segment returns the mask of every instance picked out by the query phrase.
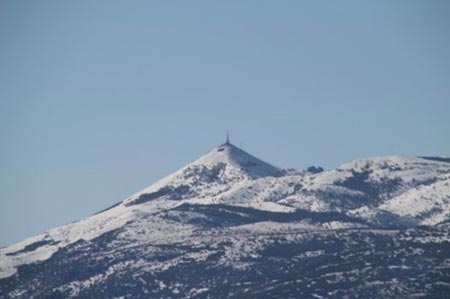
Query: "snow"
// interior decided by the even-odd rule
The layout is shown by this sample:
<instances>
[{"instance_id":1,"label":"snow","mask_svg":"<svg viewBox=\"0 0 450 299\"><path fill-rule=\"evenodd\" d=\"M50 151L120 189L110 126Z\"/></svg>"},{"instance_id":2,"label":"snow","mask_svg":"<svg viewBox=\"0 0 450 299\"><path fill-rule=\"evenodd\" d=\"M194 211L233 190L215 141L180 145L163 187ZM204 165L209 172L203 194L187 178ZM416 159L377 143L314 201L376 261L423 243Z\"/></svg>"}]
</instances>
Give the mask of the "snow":
<instances>
[{"instance_id":1,"label":"snow","mask_svg":"<svg viewBox=\"0 0 450 299\"><path fill-rule=\"evenodd\" d=\"M210 289L208 288L202 288L196 289L198 288L195 288L191 289L189 293L189 297L196 296L203 293L207 292Z\"/></svg>"},{"instance_id":2,"label":"snow","mask_svg":"<svg viewBox=\"0 0 450 299\"><path fill-rule=\"evenodd\" d=\"M436 225L450 218L450 163L427 160L421 158L397 156L379 157L357 160L344 164L336 169L315 174L299 171L286 171L271 165L247 153L231 144L223 144L211 150L203 156L170 175L129 197L120 204L110 209L82 220L59 227L5 248L0 249L0 279L15 274L18 266L48 259L58 250L81 239L88 241L116 229L121 229L116 242L123 242L123 246L134 246L131 244L160 244L186 240L197 229L192 225L185 224L191 219L203 217L201 213L183 212L184 222L160 218L163 213L176 218L179 214L171 210L183 204L199 204L203 205L224 204L274 212L290 213L300 209L316 212L342 211L347 214L366 219L376 218L381 213L390 213L399 217L404 221L413 219L415 223L426 225ZM364 196L362 191L350 189L336 184L361 171L369 171L368 183L376 183L386 178L391 179L401 177L402 181L395 193L384 198L378 204L368 205L350 202L359 206L349 209L344 205L349 199ZM271 232L350 229L365 226L337 221L331 221L320 225L313 225L303 222L285 224L273 222L262 222L240 226L230 229L257 235ZM174 200L163 196L141 204L133 204L141 195L155 192L167 186L184 186L189 186L191 193L182 199ZM232 264L240 250L250 256L257 249L258 243L241 243L237 240L226 254L227 261L235 267L246 267L247 265ZM159 267L169 267L177 264L180 260L175 259L169 262L153 265L140 265L151 271ZM43 245L29 251L23 250L26 246L41 241L49 241ZM72 286L75 293L77 288L90 282L74 282ZM207 257L204 252L199 252L192 258L201 259ZM103 277L92 277L93 281ZM137 262L134 267L140 266Z\"/></svg>"},{"instance_id":3,"label":"snow","mask_svg":"<svg viewBox=\"0 0 450 299\"><path fill-rule=\"evenodd\" d=\"M21 254L17 255L9 256L1 254L0 257L0 278L7 277L16 273L16 269L17 265L26 264L34 262L48 259L53 253L57 251L57 246L50 246L46 245L38 248L31 252L25 252Z\"/></svg>"},{"instance_id":4,"label":"snow","mask_svg":"<svg viewBox=\"0 0 450 299\"><path fill-rule=\"evenodd\" d=\"M139 197L140 195L155 192L164 187L169 185L174 186L199 184L199 178L194 175L190 175L195 169L206 169L210 170L217 166L225 165L225 169L220 174L221 179L226 184L207 184L207 195L217 194L226 190L234 183L246 181L256 178L268 176L277 176L281 174L282 170L263 161L247 153L231 144L224 144L211 150L206 154L177 171L126 199L125 203L131 202Z\"/></svg>"},{"instance_id":5,"label":"snow","mask_svg":"<svg viewBox=\"0 0 450 299\"><path fill-rule=\"evenodd\" d=\"M380 210L385 210L400 216L407 217L419 217L421 225L434 225L446 220L450 219L450 178L446 178L433 184L421 186L413 188L398 196L392 198L386 201L382 205L378 206Z\"/></svg>"}]
</instances>

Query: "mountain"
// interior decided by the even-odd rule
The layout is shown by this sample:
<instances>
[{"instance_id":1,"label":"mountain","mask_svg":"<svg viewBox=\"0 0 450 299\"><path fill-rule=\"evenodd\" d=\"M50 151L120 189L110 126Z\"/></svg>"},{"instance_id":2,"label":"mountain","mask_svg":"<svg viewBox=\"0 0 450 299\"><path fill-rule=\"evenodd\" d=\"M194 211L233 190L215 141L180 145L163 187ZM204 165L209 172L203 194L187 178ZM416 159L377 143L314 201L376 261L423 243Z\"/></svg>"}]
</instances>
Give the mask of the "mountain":
<instances>
[{"instance_id":1,"label":"mountain","mask_svg":"<svg viewBox=\"0 0 450 299\"><path fill-rule=\"evenodd\" d=\"M313 166L305 170L280 169L249 154L227 141L179 170L113 206L87 218L51 230L0 250L0 298L341 298L446 298L450 292L450 163L446 158L404 157L400 156L380 157L356 160L329 171Z\"/></svg>"}]
</instances>

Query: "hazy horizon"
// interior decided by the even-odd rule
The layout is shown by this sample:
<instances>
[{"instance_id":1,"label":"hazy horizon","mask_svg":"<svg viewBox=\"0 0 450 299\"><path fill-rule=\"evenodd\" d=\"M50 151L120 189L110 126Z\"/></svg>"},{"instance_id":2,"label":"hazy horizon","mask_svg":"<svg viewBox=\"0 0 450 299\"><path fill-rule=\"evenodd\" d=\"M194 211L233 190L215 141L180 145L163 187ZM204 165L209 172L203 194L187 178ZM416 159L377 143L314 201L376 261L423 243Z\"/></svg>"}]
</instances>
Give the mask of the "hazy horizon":
<instances>
[{"instance_id":1,"label":"hazy horizon","mask_svg":"<svg viewBox=\"0 0 450 299\"><path fill-rule=\"evenodd\" d=\"M259 158L282 168L305 168L313 164L329 169L354 159L383 155L450 156L450 17L450 3L446 1L413 1L275 2L260 1L215 3L202 2L78 1L74 2L46 1L33 2L3 1L0 5L0 118L2 142L0 164L0 246L11 244L54 227L86 217L117 202L185 165L224 141L228 129L233 143Z\"/></svg>"}]
</instances>

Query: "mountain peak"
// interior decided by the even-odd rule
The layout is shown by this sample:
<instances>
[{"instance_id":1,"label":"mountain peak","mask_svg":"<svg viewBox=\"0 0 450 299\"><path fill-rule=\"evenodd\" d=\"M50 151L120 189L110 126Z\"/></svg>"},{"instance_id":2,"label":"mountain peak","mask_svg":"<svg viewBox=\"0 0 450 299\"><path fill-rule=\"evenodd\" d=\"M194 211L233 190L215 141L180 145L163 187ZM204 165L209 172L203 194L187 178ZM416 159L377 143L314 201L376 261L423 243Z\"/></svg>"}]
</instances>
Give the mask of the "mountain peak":
<instances>
[{"instance_id":1,"label":"mountain peak","mask_svg":"<svg viewBox=\"0 0 450 299\"><path fill-rule=\"evenodd\" d=\"M6 298L120 298L130 294L135 298L146 298L150 293L159 298L199 297L198 290L204 290L200 297L221 298L226 295L221 287L223 281L232 286L241 286L239 280L245 270L246 279L245 290L233 289L237 297L261 297L260 285L270 278L263 288L271 291L264 297L311 297L325 287L324 298L336 288L327 280L336 276L336 269L341 269L338 278L345 285L339 292L350 298L354 290L367 289L367 283L348 285L360 280L348 264L359 265L369 260L371 280L383 282L366 293L376 293L386 278L385 272L399 272L400 292L394 294L383 292L380 297L402 297L410 288L410 279L427 278L427 285L438 290L436 297L448 292L441 288L450 267L442 268L449 256L442 248L447 248L450 213L450 164L439 158L427 159L397 156L366 158L347 163L334 170L315 172L286 172L255 157L232 144L228 140L179 170L122 202L83 220L59 227L0 250L0 294L6 294ZM286 277L286 263L293 263L294 276L312 278L301 285L281 284L271 279L279 275ZM324 253L344 257L341 264L324 257ZM425 286L417 285L414 293L422 293ZM311 264L320 266L321 271L311 271ZM401 251L401 265L394 262ZM309 288L311 282L317 281L317 289ZM381 264L373 263L374 257L380 257ZM297 291L313 289L311 294ZM115 285L126 286L119 288L107 288ZM401 282L404 272L408 276ZM387 246L394 250L383 250Z\"/></svg>"},{"instance_id":2,"label":"mountain peak","mask_svg":"<svg viewBox=\"0 0 450 299\"><path fill-rule=\"evenodd\" d=\"M197 197L212 196L225 190L229 189L232 184L264 177L278 177L284 174L283 170L259 159L231 143L227 137L226 142L212 149L201 157L178 170L127 199L126 202L136 202L135 200L147 194L160 194L162 189L165 195L167 190L183 190L182 195L177 192L177 196L182 198L195 196Z\"/></svg>"},{"instance_id":3,"label":"mountain peak","mask_svg":"<svg viewBox=\"0 0 450 299\"><path fill-rule=\"evenodd\" d=\"M281 169L261 160L229 142L228 137L226 142L214 148L204 155L190 164L191 165L199 165L210 166L221 163L237 168L251 178L256 178L270 176L280 176L283 172Z\"/></svg>"}]
</instances>

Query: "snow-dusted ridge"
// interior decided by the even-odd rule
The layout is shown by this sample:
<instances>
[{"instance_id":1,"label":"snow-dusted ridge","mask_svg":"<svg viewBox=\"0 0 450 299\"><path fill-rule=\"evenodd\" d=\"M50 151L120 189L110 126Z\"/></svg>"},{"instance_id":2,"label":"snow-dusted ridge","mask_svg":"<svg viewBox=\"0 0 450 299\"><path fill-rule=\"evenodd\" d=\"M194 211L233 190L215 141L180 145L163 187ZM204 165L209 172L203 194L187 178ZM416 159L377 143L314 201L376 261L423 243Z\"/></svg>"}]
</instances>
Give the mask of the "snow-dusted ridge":
<instances>
[{"instance_id":1,"label":"snow-dusted ridge","mask_svg":"<svg viewBox=\"0 0 450 299\"><path fill-rule=\"evenodd\" d=\"M354 217L371 224L383 225L386 213L392 216L386 226L397 220L400 225L435 225L450 220L450 163L422 158L397 156L371 158L352 161L333 170L314 173L304 171L292 172L275 167L247 153L241 149L227 142L211 150L206 154L177 171L133 195L111 208L79 221L56 228L13 245L0 249L0 279L14 275L18 266L49 259L58 250L81 240L89 241L116 230L122 230L120 236L129 242L161 242L169 238L180 239L198 226L202 219L210 217L202 212L181 212L176 209L184 205L226 205L276 213L294 213L298 211L307 211L319 216L322 212L326 219L337 213L349 217ZM320 224L321 229L365 226L360 223L346 223L333 220ZM301 228L311 228L312 224L302 223ZM144 240L136 231L143 231ZM260 226L249 223L246 227Z\"/></svg>"}]
</instances>

